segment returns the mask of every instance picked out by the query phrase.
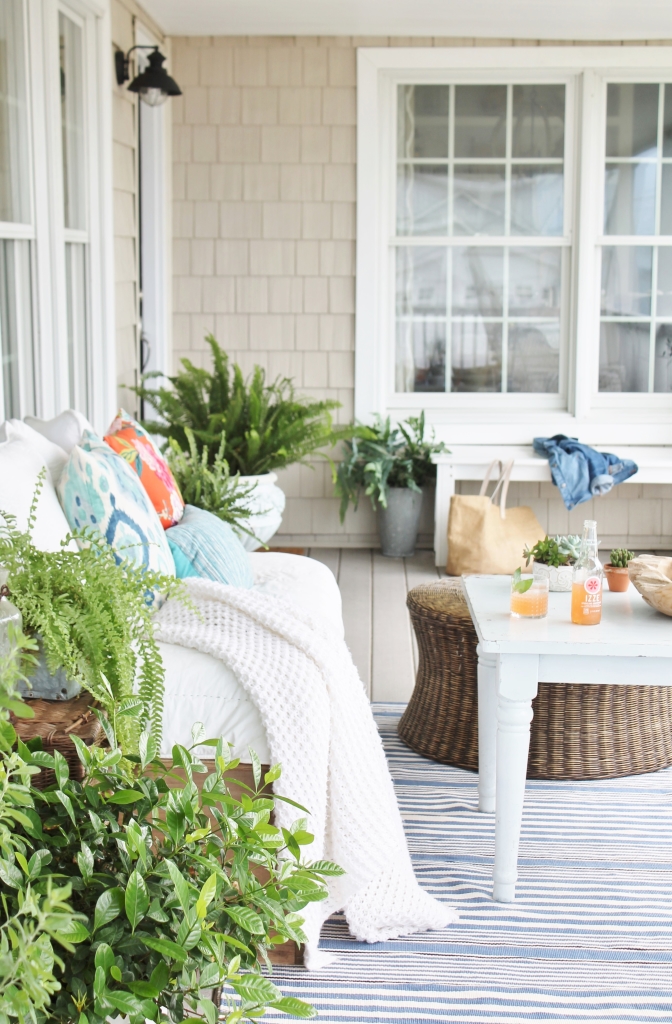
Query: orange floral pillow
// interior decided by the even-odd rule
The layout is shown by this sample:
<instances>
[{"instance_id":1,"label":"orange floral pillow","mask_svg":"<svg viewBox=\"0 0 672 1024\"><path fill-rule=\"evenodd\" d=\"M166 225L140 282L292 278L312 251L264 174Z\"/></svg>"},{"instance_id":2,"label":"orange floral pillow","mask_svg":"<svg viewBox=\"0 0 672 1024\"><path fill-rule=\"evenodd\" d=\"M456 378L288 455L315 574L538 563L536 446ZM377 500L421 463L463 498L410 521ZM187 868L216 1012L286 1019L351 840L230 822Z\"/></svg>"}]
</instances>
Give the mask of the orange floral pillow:
<instances>
[{"instance_id":1,"label":"orange floral pillow","mask_svg":"<svg viewBox=\"0 0 672 1024\"><path fill-rule=\"evenodd\" d=\"M165 459L147 432L122 409L118 414L104 438L105 442L135 470L157 513L165 530L178 524L183 516L185 505L174 477Z\"/></svg>"}]
</instances>

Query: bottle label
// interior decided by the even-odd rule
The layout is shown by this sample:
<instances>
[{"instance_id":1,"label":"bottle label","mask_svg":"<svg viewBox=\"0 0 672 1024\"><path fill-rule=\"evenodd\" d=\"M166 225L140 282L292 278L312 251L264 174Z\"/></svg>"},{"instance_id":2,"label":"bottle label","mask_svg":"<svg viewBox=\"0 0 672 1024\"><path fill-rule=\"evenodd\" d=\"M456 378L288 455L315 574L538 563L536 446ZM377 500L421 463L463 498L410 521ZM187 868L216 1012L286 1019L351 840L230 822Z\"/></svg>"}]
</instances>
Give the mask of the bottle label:
<instances>
[{"instance_id":1,"label":"bottle label","mask_svg":"<svg viewBox=\"0 0 672 1024\"><path fill-rule=\"evenodd\" d=\"M586 579L584 583L584 588L588 595L597 595L601 589L601 581L599 577L593 576Z\"/></svg>"}]
</instances>

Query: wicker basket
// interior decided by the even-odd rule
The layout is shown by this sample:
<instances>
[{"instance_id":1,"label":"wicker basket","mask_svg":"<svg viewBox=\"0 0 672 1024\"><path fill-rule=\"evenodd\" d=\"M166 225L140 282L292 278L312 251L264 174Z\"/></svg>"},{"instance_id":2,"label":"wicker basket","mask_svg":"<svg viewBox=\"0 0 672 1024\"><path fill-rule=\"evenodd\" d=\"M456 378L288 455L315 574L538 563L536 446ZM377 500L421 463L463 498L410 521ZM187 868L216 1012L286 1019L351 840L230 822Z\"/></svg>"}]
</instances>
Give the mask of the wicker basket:
<instances>
[{"instance_id":1,"label":"wicker basket","mask_svg":"<svg viewBox=\"0 0 672 1024\"><path fill-rule=\"evenodd\" d=\"M540 683L532 722L527 777L541 779L586 779L609 778L655 771L672 765L672 687ZM449 579L411 589L407 601L419 648L419 664L415 690L399 725L399 737L413 750L437 761L473 771L478 771L477 668L476 635L459 579Z\"/></svg>"},{"instance_id":2,"label":"wicker basket","mask_svg":"<svg viewBox=\"0 0 672 1024\"><path fill-rule=\"evenodd\" d=\"M100 744L105 740L104 731L92 708L94 701L90 694L84 693L70 700L60 701L33 699L28 702L35 715L30 719L18 719L12 716L12 722L19 738L25 742L37 737L41 737L43 749L52 755L57 749L67 760L71 778L81 781L84 776L84 769L78 757L74 743L70 738L71 733L77 736L87 745ZM44 769L32 779L36 788L45 788L55 782L53 770Z\"/></svg>"}]
</instances>

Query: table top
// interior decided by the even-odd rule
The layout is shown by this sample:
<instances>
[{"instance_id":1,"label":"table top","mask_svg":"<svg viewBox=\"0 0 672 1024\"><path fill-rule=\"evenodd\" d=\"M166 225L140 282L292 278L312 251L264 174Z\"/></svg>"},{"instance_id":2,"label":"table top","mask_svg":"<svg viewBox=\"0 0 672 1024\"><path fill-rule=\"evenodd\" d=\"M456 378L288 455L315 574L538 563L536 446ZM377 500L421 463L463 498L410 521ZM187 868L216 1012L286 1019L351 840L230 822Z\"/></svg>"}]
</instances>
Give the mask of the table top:
<instances>
[{"instance_id":1,"label":"table top","mask_svg":"<svg viewBox=\"0 0 672 1024\"><path fill-rule=\"evenodd\" d=\"M466 597L483 650L488 653L582 655L634 657L672 657L672 619L652 609L631 584L627 593L611 593L605 585L601 624L593 626L573 625L570 618L571 593L550 593L548 615L542 619L515 618L509 612L511 576L465 576L463 580Z\"/></svg>"}]
</instances>

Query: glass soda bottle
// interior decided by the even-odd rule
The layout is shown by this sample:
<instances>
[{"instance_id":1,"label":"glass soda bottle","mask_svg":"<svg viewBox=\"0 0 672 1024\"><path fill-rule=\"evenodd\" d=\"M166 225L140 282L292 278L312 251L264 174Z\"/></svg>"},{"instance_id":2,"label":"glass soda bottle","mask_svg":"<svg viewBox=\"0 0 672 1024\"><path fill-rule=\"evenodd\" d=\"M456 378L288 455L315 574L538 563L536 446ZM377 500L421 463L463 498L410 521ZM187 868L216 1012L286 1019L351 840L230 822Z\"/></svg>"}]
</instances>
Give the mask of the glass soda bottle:
<instances>
[{"instance_id":1,"label":"glass soda bottle","mask_svg":"<svg viewBox=\"0 0 672 1024\"><path fill-rule=\"evenodd\" d=\"M599 624L601 620L603 579L603 569L598 557L597 521L585 520L580 554L574 566L572 588L571 622L575 624L588 625Z\"/></svg>"}]
</instances>

